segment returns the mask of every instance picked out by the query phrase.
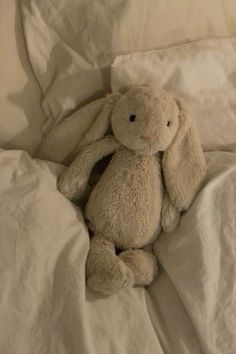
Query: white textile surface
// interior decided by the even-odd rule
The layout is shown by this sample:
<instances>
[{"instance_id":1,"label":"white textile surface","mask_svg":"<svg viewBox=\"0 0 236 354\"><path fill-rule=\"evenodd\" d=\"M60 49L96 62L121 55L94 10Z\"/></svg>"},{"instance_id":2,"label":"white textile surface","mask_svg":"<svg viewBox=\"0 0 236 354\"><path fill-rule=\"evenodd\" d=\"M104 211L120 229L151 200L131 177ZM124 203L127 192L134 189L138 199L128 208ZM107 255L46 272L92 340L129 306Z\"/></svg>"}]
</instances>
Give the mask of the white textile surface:
<instances>
[{"instance_id":1,"label":"white textile surface","mask_svg":"<svg viewBox=\"0 0 236 354\"><path fill-rule=\"evenodd\" d=\"M64 168L60 165L31 159L27 154L20 151L0 151L0 281L0 352L7 354L47 354L51 353L66 354L88 353L119 354L164 354L223 354L234 354L236 346L236 288L235 284L236 272L236 152L213 152L207 154L209 173L208 179L188 212L182 217L180 227L171 235L161 234L155 245L155 250L161 264L160 276L149 289L139 288L124 290L110 297L102 297L88 290L85 286L85 262L89 246L89 238L79 209L63 197L56 189L56 177Z\"/></svg>"},{"instance_id":2,"label":"white textile surface","mask_svg":"<svg viewBox=\"0 0 236 354\"><path fill-rule=\"evenodd\" d=\"M167 273L179 295L187 313L191 324L194 328L204 354L234 354L236 346L236 223L236 153L231 152L212 152L207 154L208 172L208 177L203 188L187 213L182 217L181 222L177 230L171 234L162 236L156 241L155 251L163 267ZM192 343L185 352L182 348L182 353L198 353L196 346ZM174 316L169 315L165 320L166 324L173 327ZM182 342L182 336L176 338L174 331L169 334L169 338ZM154 298L158 298L158 294L155 290L155 283L150 292ZM181 353L181 351L175 351L173 347L173 353Z\"/></svg>"},{"instance_id":3,"label":"white textile surface","mask_svg":"<svg viewBox=\"0 0 236 354\"><path fill-rule=\"evenodd\" d=\"M69 114L80 105L102 95L110 89L110 67L114 57L120 54L166 47L180 42L206 38L207 37L236 35L236 23L235 19L236 7L236 0L200 0L196 1L184 0L124 0L56 0L21 0L24 28L30 60L35 73L43 92L43 109L53 123Z\"/></svg>"},{"instance_id":4,"label":"white textile surface","mask_svg":"<svg viewBox=\"0 0 236 354\"><path fill-rule=\"evenodd\" d=\"M195 120L201 142L205 151L214 150L221 150L234 144L236 145L236 37L230 38L205 40L157 51L137 52L119 56L115 59L112 66L111 85L113 91L121 91L130 86L144 84L154 84L170 91L179 96L184 98L186 102L189 106Z\"/></svg>"},{"instance_id":5,"label":"white textile surface","mask_svg":"<svg viewBox=\"0 0 236 354\"><path fill-rule=\"evenodd\" d=\"M56 189L56 176L64 168L59 165L33 160L25 153L20 151L1 151L0 153L0 272L0 353L9 354L88 354L92 353L123 354L139 353L162 354L158 340L147 311L146 298L147 294L143 288L126 290L107 298L98 296L85 288L85 262L89 246L89 237L84 225L80 210L62 196Z\"/></svg>"},{"instance_id":6,"label":"white textile surface","mask_svg":"<svg viewBox=\"0 0 236 354\"><path fill-rule=\"evenodd\" d=\"M20 149L25 150L32 154L37 150L43 136L41 127L46 118L41 107L42 94L34 75L27 55L22 26L19 5L19 0L0 0L0 147L6 149Z\"/></svg>"}]
</instances>

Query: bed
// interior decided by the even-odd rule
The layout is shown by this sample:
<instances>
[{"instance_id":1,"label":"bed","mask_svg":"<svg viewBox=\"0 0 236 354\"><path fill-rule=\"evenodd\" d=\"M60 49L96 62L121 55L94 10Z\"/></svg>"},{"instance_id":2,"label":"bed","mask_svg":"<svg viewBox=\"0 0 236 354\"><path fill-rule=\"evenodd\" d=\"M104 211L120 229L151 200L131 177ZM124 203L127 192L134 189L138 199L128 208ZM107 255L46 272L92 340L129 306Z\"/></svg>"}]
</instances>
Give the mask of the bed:
<instances>
[{"instance_id":1,"label":"bed","mask_svg":"<svg viewBox=\"0 0 236 354\"><path fill-rule=\"evenodd\" d=\"M236 102L236 2L229 0L199 1L195 3L183 0L175 4L171 1L117 1L35 0L2 0L0 4L1 28L0 59L0 199L0 353L13 354L74 354L114 354L234 354L236 349ZM109 297L99 296L85 286L85 262L89 247L89 237L80 208L67 200L57 189L57 179L65 168L62 155L70 146L55 146L47 161L36 158L36 152L43 138L55 124L74 113L85 104L111 91L123 91L128 85L156 83L185 97L194 115L208 166L208 177L191 207L182 217L179 227L171 234L161 234L153 246L161 267L157 280L148 288L139 287L123 290ZM80 139L90 123L84 118L80 123Z\"/></svg>"}]
</instances>

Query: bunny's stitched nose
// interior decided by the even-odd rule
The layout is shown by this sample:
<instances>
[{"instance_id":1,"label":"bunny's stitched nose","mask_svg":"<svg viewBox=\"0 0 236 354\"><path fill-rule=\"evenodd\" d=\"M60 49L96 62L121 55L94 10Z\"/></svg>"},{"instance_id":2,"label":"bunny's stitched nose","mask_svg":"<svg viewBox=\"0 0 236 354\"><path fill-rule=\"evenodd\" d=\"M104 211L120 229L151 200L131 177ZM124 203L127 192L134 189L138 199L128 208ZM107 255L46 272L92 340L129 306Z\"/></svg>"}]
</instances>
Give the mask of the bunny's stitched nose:
<instances>
[{"instance_id":1,"label":"bunny's stitched nose","mask_svg":"<svg viewBox=\"0 0 236 354\"><path fill-rule=\"evenodd\" d=\"M156 137L157 135L155 132L153 133L148 133L140 135L141 138L145 140L150 140Z\"/></svg>"}]
</instances>

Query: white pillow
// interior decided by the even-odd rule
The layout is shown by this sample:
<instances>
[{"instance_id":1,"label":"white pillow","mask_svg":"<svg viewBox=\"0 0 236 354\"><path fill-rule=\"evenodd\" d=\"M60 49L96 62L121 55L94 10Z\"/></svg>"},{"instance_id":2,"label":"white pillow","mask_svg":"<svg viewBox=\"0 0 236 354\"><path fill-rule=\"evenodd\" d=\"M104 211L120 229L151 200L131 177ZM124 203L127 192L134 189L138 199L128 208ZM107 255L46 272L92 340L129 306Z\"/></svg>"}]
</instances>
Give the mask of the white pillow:
<instances>
[{"instance_id":1,"label":"white pillow","mask_svg":"<svg viewBox=\"0 0 236 354\"><path fill-rule=\"evenodd\" d=\"M41 91L38 85L28 59L21 22L19 6L19 1L11 0L2 0L0 3L0 147L7 149L23 149L32 154L37 150L42 138L41 126L46 118L41 107Z\"/></svg>"},{"instance_id":2,"label":"white pillow","mask_svg":"<svg viewBox=\"0 0 236 354\"><path fill-rule=\"evenodd\" d=\"M196 1L182 0L177 1L169 0L128 0L124 1L116 0L65 0L51 0L44 1L34 0L22 0L21 2L25 34L30 60L43 92L43 107L48 117L55 121L67 115L81 104L100 96L110 90L110 65L116 55L138 50L149 50L183 41L215 36L235 35L236 31L235 15L236 11L235 0L200 0Z\"/></svg>"},{"instance_id":3,"label":"white pillow","mask_svg":"<svg viewBox=\"0 0 236 354\"><path fill-rule=\"evenodd\" d=\"M158 51L140 52L119 56L115 59L112 66L111 83L113 91L120 91L130 85L143 84L156 84L177 94L185 98L193 113L204 150L210 150L221 149L232 144L236 144L236 37L232 38L215 40L206 40Z\"/></svg>"}]
</instances>

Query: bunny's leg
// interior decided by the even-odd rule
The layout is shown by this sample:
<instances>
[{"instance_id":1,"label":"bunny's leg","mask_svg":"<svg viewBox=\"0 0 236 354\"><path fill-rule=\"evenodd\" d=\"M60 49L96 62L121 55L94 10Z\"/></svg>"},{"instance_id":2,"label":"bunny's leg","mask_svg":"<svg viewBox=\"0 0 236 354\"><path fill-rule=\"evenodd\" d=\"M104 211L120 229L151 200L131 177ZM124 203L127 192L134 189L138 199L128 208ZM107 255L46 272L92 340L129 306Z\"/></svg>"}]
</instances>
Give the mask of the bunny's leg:
<instances>
[{"instance_id":1,"label":"bunny's leg","mask_svg":"<svg viewBox=\"0 0 236 354\"><path fill-rule=\"evenodd\" d=\"M135 285L144 286L151 284L157 275L158 266L157 265L157 260L155 256L151 252L141 249L130 249L119 254L119 258L131 269L134 275L135 279Z\"/></svg>"},{"instance_id":2,"label":"bunny's leg","mask_svg":"<svg viewBox=\"0 0 236 354\"><path fill-rule=\"evenodd\" d=\"M100 293L105 294L110 294L114 293L120 289L126 287L131 287L134 285L135 281L133 272L130 267L125 264L122 259L118 257L115 253L115 248L113 243L107 240L104 234L95 234L91 241L90 248L86 264L87 285L93 290Z\"/></svg>"}]
</instances>

